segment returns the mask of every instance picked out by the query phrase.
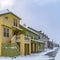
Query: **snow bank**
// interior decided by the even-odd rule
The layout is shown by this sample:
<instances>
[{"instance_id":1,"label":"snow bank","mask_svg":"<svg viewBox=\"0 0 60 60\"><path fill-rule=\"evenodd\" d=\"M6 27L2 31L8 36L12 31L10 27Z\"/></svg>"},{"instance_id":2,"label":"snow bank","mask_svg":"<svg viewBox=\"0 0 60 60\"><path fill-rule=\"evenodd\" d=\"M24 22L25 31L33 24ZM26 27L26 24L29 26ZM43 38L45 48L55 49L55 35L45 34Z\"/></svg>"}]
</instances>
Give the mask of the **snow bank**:
<instances>
[{"instance_id":1,"label":"snow bank","mask_svg":"<svg viewBox=\"0 0 60 60\"><path fill-rule=\"evenodd\" d=\"M55 60L60 60L60 48L55 58Z\"/></svg>"},{"instance_id":2,"label":"snow bank","mask_svg":"<svg viewBox=\"0 0 60 60\"><path fill-rule=\"evenodd\" d=\"M0 60L45 60L54 59L52 58L51 58L48 56L43 55L49 52L53 51L58 48L53 48L55 49L51 50L39 53L29 55L25 56L19 56L14 58L6 57L0 57ZM60 54L58 54L59 55L60 57ZM59 50L59 52L60 52L60 51Z\"/></svg>"},{"instance_id":3,"label":"snow bank","mask_svg":"<svg viewBox=\"0 0 60 60\"><path fill-rule=\"evenodd\" d=\"M47 56L41 56L35 55L37 56L21 56L14 58L4 57L0 57L0 60L47 60L52 59L54 58L50 58Z\"/></svg>"},{"instance_id":4,"label":"snow bank","mask_svg":"<svg viewBox=\"0 0 60 60\"><path fill-rule=\"evenodd\" d=\"M44 55L50 52L55 51L58 47L53 48L55 49L47 49L46 52L45 52L39 55Z\"/></svg>"},{"instance_id":5,"label":"snow bank","mask_svg":"<svg viewBox=\"0 0 60 60\"><path fill-rule=\"evenodd\" d=\"M19 60L20 59L20 60L47 60L50 59L48 56L36 56L34 57L34 56L18 57L13 60ZM52 58L51 59L52 59Z\"/></svg>"},{"instance_id":6,"label":"snow bank","mask_svg":"<svg viewBox=\"0 0 60 60\"><path fill-rule=\"evenodd\" d=\"M0 60L12 60L12 58L6 57L0 57Z\"/></svg>"}]
</instances>

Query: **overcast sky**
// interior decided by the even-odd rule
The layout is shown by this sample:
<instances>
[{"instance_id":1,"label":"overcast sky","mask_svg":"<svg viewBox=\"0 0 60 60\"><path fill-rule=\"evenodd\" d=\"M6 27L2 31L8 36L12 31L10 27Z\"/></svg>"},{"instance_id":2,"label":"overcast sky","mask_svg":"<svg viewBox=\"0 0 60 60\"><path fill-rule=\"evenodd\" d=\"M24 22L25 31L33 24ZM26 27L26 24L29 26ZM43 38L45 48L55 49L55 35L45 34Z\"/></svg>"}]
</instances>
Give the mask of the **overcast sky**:
<instances>
[{"instance_id":1,"label":"overcast sky","mask_svg":"<svg viewBox=\"0 0 60 60\"><path fill-rule=\"evenodd\" d=\"M53 39L54 41L60 43L60 0L0 0L0 10L9 9L11 11L12 11L17 15L22 18L21 23L22 24L26 24L26 25L38 30L42 30L43 32L49 36L49 38Z\"/></svg>"}]
</instances>

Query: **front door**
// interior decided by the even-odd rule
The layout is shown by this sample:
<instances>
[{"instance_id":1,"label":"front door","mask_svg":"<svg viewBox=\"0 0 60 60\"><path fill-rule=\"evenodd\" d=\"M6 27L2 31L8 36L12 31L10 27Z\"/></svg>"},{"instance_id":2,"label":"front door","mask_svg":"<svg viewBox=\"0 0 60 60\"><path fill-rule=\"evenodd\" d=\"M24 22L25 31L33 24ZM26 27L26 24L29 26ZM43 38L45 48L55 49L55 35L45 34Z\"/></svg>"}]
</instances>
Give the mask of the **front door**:
<instances>
[{"instance_id":1,"label":"front door","mask_svg":"<svg viewBox=\"0 0 60 60\"><path fill-rule=\"evenodd\" d=\"M25 44L25 55L28 55L29 53L29 44Z\"/></svg>"},{"instance_id":2,"label":"front door","mask_svg":"<svg viewBox=\"0 0 60 60\"><path fill-rule=\"evenodd\" d=\"M14 31L13 34L14 35L18 35L18 31Z\"/></svg>"}]
</instances>

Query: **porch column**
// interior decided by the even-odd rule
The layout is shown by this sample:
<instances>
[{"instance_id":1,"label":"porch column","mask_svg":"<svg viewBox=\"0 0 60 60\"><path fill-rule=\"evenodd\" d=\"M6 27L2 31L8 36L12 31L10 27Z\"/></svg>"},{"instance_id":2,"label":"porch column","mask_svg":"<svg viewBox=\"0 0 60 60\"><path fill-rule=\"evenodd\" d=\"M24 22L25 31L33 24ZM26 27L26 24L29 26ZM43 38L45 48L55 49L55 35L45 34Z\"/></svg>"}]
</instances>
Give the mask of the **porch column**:
<instances>
[{"instance_id":1,"label":"porch column","mask_svg":"<svg viewBox=\"0 0 60 60\"><path fill-rule=\"evenodd\" d=\"M3 32L2 24L3 22L1 18L0 19L0 57L2 54L2 44Z\"/></svg>"},{"instance_id":2,"label":"porch column","mask_svg":"<svg viewBox=\"0 0 60 60\"><path fill-rule=\"evenodd\" d=\"M33 54L34 52L34 42L33 44Z\"/></svg>"},{"instance_id":3,"label":"porch column","mask_svg":"<svg viewBox=\"0 0 60 60\"><path fill-rule=\"evenodd\" d=\"M37 43L37 53L38 51L38 41Z\"/></svg>"},{"instance_id":4,"label":"porch column","mask_svg":"<svg viewBox=\"0 0 60 60\"><path fill-rule=\"evenodd\" d=\"M26 54L25 53L24 44L25 46L24 42L25 38L23 34L21 35L20 36L20 54L22 55Z\"/></svg>"},{"instance_id":5,"label":"porch column","mask_svg":"<svg viewBox=\"0 0 60 60\"><path fill-rule=\"evenodd\" d=\"M2 54L2 44L0 42L0 57Z\"/></svg>"},{"instance_id":6,"label":"porch column","mask_svg":"<svg viewBox=\"0 0 60 60\"><path fill-rule=\"evenodd\" d=\"M36 44L36 53L37 51L37 42Z\"/></svg>"},{"instance_id":7,"label":"porch column","mask_svg":"<svg viewBox=\"0 0 60 60\"><path fill-rule=\"evenodd\" d=\"M29 54L31 54L31 39L29 39Z\"/></svg>"},{"instance_id":8,"label":"porch column","mask_svg":"<svg viewBox=\"0 0 60 60\"><path fill-rule=\"evenodd\" d=\"M39 42L38 45L38 53L40 51L39 46Z\"/></svg>"}]
</instances>

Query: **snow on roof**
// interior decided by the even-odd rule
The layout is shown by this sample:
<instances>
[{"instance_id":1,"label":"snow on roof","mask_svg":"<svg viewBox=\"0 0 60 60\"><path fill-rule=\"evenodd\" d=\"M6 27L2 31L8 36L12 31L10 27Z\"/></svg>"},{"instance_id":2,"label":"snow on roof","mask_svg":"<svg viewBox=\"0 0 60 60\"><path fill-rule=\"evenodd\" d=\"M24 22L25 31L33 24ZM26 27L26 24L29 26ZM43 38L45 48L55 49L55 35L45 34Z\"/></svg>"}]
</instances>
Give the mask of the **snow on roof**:
<instances>
[{"instance_id":1,"label":"snow on roof","mask_svg":"<svg viewBox=\"0 0 60 60\"><path fill-rule=\"evenodd\" d=\"M39 34L32 30L24 26L23 25L24 28L34 33L39 36ZM21 26L22 26L22 25L21 24Z\"/></svg>"},{"instance_id":2,"label":"snow on roof","mask_svg":"<svg viewBox=\"0 0 60 60\"><path fill-rule=\"evenodd\" d=\"M32 30L28 28L27 29L29 30L38 35L39 35L39 34Z\"/></svg>"},{"instance_id":3,"label":"snow on roof","mask_svg":"<svg viewBox=\"0 0 60 60\"><path fill-rule=\"evenodd\" d=\"M20 16L19 18L18 16L7 9L5 10L0 11L0 16L2 14L11 13L15 16L21 20Z\"/></svg>"},{"instance_id":4,"label":"snow on roof","mask_svg":"<svg viewBox=\"0 0 60 60\"><path fill-rule=\"evenodd\" d=\"M7 9L5 10L0 11L0 14L3 14L11 12Z\"/></svg>"}]
</instances>

